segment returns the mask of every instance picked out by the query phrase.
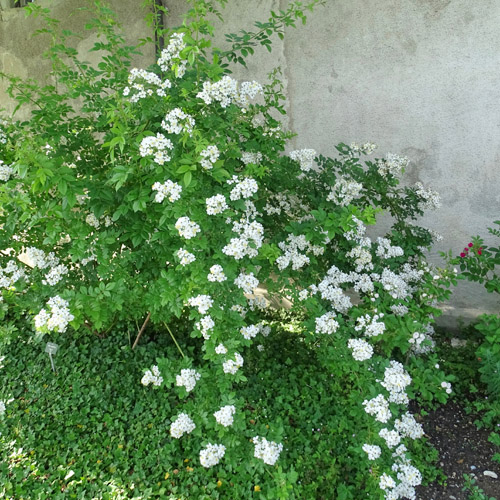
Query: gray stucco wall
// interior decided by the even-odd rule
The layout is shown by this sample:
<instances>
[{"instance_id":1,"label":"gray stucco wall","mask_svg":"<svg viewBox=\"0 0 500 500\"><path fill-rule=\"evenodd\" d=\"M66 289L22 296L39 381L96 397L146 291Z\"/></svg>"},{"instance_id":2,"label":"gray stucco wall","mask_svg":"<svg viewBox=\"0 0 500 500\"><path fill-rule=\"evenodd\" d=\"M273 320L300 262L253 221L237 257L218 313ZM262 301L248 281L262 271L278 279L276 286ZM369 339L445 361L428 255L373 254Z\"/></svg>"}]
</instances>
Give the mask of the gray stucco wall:
<instances>
[{"instance_id":1,"label":"gray stucco wall","mask_svg":"<svg viewBox=\"0 0 500 500\"><path fill-rule=\"evenodd\" d=\"M32 78L41 81L49 81L46 76L50 73L51 67L50 62L42 58L43 52L48 48L49 35L43 34L36 36L31 36L34 31L41 28L43 24L41 20L33 17L26 18L24 9L14 8L9 8L10 0L0 0L0 71L24 78ZM35 0L38 5L51 7L53 17L62 20L67 23L64 28L68 28L82 36L81 40L75 40L74 46L84 55L85 60L95 62L98 58L97 53L87 52L97 40L96 36L85 30L84 26L92 17L92 13L82 9L91 6L93 2L78 0ZM136 43L139 39L149 35L149 29L144 19L146 13L141 0L110 0L108 3L117 15L117 20L122 24L128 43ZM4 108L8 114L12 112L16 104L6 94L7 82L0 79L0 108ZM143 57L138 57L134 62L138 65L150 65L154 58L154 52L153 45L143 48ZM18 117L23 118L28 116L20 110Z\"/></svg>"},{"instance_id":2,"label":"gray stucco wall","mask_svg":"<svg viewBox=\"0 0 500 500\"><path fill-rule=\"evenodd\" d=\"M236 68L235 77L265 81L268 72L277 65L282 67L288 100L289 115L285 124L299 135L292 141L292 148L313 148L325 155L334 155L337 142L372 141L379 145L378 155L393 152L406 155L412 160L406 178L408 183L419 181L441 193L443 207L425 218L421 223L440 232L444 237L429 257L436 263L441 263L438 252L452 249L456 255L469 240L470 235L483 234L490 243L486 229L493 220L500 219L500 79L500 2L495 0L327 0L325 5L308 16L308 25L288 30L284 43L276 38L271 55L262 47L247 68ZM38 76L48 69L40 61L41 46L37 41L24 41L34 21L27 22L21 12L3 11L0 26L0 66L22 76ZM266 20L270 10L285 9L287 0L230 0L225 12L225 24L216 23L220 33L215 45L224 46L222 34L250 28L254 20ZM450 304L445 305L446 322L452 325L456 317L471 318L483 311L498 311L498 300L478 286L462 283L455 291ZM110 3L116 8L131 42L149 33L142 19L141 0L115 0ZM171 12L167 25L178 25L187 5L182 0L163 0ZM64 17L81 4L81 0L53 0ZM0 98L3 106L10 108L3 95L0 82ZM142 62L151 63L154 54L148 53ZM82 49L91 45L88 40L82 42Z\"/></svg>"}]
</instances>

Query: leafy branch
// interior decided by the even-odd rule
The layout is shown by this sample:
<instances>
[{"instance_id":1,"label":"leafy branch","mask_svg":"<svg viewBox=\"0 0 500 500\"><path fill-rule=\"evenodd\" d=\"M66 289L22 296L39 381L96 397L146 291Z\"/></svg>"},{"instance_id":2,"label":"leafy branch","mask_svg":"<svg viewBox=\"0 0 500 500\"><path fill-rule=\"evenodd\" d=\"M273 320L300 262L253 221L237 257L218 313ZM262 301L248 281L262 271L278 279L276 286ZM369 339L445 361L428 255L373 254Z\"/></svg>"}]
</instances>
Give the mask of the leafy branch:
<instances>
[{"instance_id":1,"label":"leafy branch","mask_svg":"<svg viewBox=\"0 0 500 500\"><path fill-rule=\"evenodd\" d=\"M271 38L275 33L282 41L284 38L285 27L296 27L296 22L300 20L302 24L306 24L307 18L305 12L308 11L312 12L317 5L325 5L327 0L313 0L305 4L298 0L291 3L286 10L281 10L278 12L271 11L271 16L267 22L255 22L254 25L259 30L254 32L242 30L238 33L225 34L226 41L231 44L231 49L219 52L219 56L221 60L226 59L230 62L235 63L239 63L246 67L245 58L249 55L254 55L254 47L259 45L264 46L270 53L272 50L272 43Z\"/></svg>"}]
</instances>

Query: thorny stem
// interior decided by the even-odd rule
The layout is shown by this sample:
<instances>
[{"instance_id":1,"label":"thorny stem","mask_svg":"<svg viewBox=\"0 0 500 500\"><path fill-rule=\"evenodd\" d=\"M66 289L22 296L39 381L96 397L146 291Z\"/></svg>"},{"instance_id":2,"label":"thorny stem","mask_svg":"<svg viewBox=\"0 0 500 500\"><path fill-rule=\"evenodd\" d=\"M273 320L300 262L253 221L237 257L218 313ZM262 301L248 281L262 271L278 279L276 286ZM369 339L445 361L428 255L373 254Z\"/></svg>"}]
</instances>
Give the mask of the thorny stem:
<instances>
[{"instance_id":1,"label":"thorny stem","mask_svg":"<svg viewBox=\"0 0 500 500\"><path fill-rule=\"evenodd\" d=\"M174 342L182 357L183 358L185 358L185 356L183 352L175 338L167 323L164 322L164 326L165 326Z\"/></svg>"},{"instance_id":2,"label":"thorny stem","mask_svg":"<svg viewBox=\"0 0 500 500\"><path fill-rule=\"evenodd\" d=\"M151 314L149 311L148 314L136 338L132 347L132 350L134 350L143 332L149 321Z\"/></svg>"}]
</instances>

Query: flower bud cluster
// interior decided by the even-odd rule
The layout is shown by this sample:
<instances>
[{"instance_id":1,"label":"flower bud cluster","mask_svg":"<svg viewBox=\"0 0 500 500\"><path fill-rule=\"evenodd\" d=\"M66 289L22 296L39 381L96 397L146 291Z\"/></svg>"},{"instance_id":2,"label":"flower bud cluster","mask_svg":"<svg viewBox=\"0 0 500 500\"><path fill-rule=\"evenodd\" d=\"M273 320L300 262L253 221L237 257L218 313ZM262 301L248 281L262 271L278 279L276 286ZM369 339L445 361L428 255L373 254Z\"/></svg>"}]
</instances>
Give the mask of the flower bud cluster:
<instances>
[{"instance_id":1,"label":"flower bud cluster","mask_svg":"<svg viewBox=\"0 0 500 500\"><path fill-rule=\"evenodd\" d=\"M5 132L4 127L5 129L8 125L8 123L6 120L0 119L0 144L6 144L7 142L7 135ZM2 162L0 159L0 166Z\"/></svg>"},{"instance_id":2,"label":"flower bud cluster","mask_svg":"<svg viewBox=\"0 0 500 500\"><path fill-rule=\"evenodd\" d=\"M390 308L395 315L401 317L407 314L409 310L407 306L403 304L395 304L390 307Z\"/></svg>"},{"instance_id":3,"label":"flower bud cluster","mask_svg":"<svg viewBox=\"0 0 500 500\"><path fill-rule=\"evenodd\" d=\"M186 239L190 239L196 236L196 234L200 232L200 226L196 223L192 221L186 216L185 216L178 219L174 227L178 230L180 236Z\"/></svg>"},{"instance_id":4,"label":"flower bud cluster","mask_svg":"<svg viewBox=\"0 0 500 500\"><path fill-rule=\"evenodd\" d=\"M255 446L254 457L263 460L266 464L270 465L274 465L278 459L280 454L283 449L283 445L270 441L263 437L257 436L253 438L253 442Z\"/></svg>"},{"instance_id":5,"label":"flower bud cluster","mask_svg":"<svg viewBox=\"0 0 500 500\"><path fill-rule=\"evenodd\" d=\"M228 427L232 425L234 420L234 415L236 410L235 406L231 405L227 405L220 408L221 409L214 413L215 420L216 418L217 423L225 427Z\"/></svg>"},{"instance_id":6,"label":"flower bud cluster","mask_svg":"<svg viewBox=\"0 0 500 500\"><path fill-rule=\"evenodd\" d=\"M146 386L147 386L151 383L155 386L160 386L163 382L163 378L161 374L157 365L155 365L150 369L152 370L147 370L141 380L141 383Z\"/></svg>"},{"instance_id":7,"label":"flower bud cluster","mask_svg":"<svg viewBox=\"0 0 500 500\"><path fill-rule=\"evenodd\" d=\"M367 142L363 144L359 144L355 142L352 142L349 147L350 147L350 151L349 155L350 157L357 156L359 157L362 154L369 155L373 153L373 152L377 147L377 145L373 143Z\"/></svg>"},{"instance_id":8,"label":"flower bud cluster","mask_svg":"<svg viewBox=\"0 0 500 500\"><path fill-rule=\"evenodd\" d=\"M250 164L259 165L262 160L263 156L261 152L242 152L241 159L242 162L246 165Z\"/></svg>"},{"instance_id":9,"label":"flower bud cluster","mask_svg":"<svg viewBox=\"0 0 500 500\"><path fill-rule=\"evenodd\" d=\"M212 467L218 464L225 454L226 449L224 445L211 444L209 443L206 448L200 451L200 463L203 467L208 468Z\"/></svg>"},{"instance_id":10,"label":"flower bud cluster","mask_svg":"<svg viewBox=\"0 0 500 500\"><path fill-rule=\"evenodd\" d=\"M185 387L186 391L189 392L194 389L197 382L201 377L201 375L193 369L182 369L180 375L176 375L176 386L182 387L181 386Z\"/></svg>"},{"instance_id":11,"label":"flower bud cluster","mask_svg":"<svg viewBox=\"0 0 500 500\"><path fill-rule=\"evenodd\" d=\"M97 218L94 213L90 213L87 215L85 220L87 224L96 229L98 229L100 226L100 222Z\"/></svg>"},{"instance_id":12,"label":"flower bud cluster","mask_svg":"<svg viewBox=\"0 0 500 500\"><path fill-rule=\"evenodd\" d=\"M168 150L173 150L173 144L171 140L167 138L161 133L157 133L157 136L148 136L142 139L139 150L140 155L143 157L154 155L154 162L161 165L171 160Z\"/></svg>"},{"instance_id":13,"label":"flower bud cluster","mask_svg":"<svg viewBox=\"0 0 500 500\"><path fill-rule=\"evenodd\" d=\"M187 413L180 413L175 421L172 422L170 428L170 435L177 439L181 438L185 434L189 434L197 427Z\"/></svg>"},{"instance_id":14,"label":"flower bud cluster","mask_svg":"<svg viewBox=\"0 0 500 500\"><path fill-rule=\"evenodd\" d=\"M178 200L182 191L182 187L177 183L170 180L166 180L162 185L160 182L153 183L152 190L158 192L155 196L155 201L160 204L166 197L171 202Z\"/></svg>"}]
</instances>

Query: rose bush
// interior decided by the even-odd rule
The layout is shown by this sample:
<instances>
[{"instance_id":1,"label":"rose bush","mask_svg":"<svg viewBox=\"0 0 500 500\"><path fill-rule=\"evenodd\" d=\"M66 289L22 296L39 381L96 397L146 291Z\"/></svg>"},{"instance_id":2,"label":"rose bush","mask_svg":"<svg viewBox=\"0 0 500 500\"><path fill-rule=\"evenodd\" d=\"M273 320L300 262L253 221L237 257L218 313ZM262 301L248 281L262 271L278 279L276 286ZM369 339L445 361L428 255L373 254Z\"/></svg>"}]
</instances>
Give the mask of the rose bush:
<instances>
[{"instance_id":1,"label":"rose bush","mask_svg":"<svg viewBox=\"0 0 500 500\"><path fill-rule=\"evenodd\" d=\"M53 43L48 52L57 85L41 86L11 78L10 95L32 108L30 120L2 123L0 274L5 319L11 321L29 314L34 330L60 339L84 328L100 336L136 325L139 337L146 328L171 336L172 349L144 371L141 383L178 401L164 417L169 447L196 464L199 489L213 481L218 469L226 472L236 489L221 498L246 498L254 477L269 477L265 498L301 498L319 489L338 498L415 498L415 488L423 481L419 467L426 467L422 427L408 409L410 400L445 403L451 390L450 378L441 371L432 350L432 324L455 274L435 269L424 258L436 235L414 222L426 210L439 207L439 196L419 183L413 187L399 185L409 159L393 154L369 161L375 144L339 144L336 158L327 158L306 147L286 153L290 135L276 118L282 111L282 87L275 70L269 83L239 82L230 76L228 62L243 62L258 43L270 48L270 35L305 18L305 10L317 4L292 3L287 11L276 13L253 34L229 35L230 50L212 49L213 28L207 15L218 14L215 1L193 0L181 27L175 30L155 29L167 41L155 64L146 69L129 68L137 47L127 46L109 9L98 4L97 17L87 26L101 37L93 48L104 56L96 68L84 61L71 46L71 33L60 28L47 9L30 3L31 14L43 16ZM276 318L276 308L287 304L295 324L288 333ZM270 413L256 396L267 382L277 405ZM373 227L383 213L393 221L386 235L377 237ZM305 455L312 452L319 466L313 479L305 475ZM287 389L299 393L305 407L294 417ZM284 370L297 380L297 385L275 387ZM307 425L304 409L311 413L314 430L296 428L295 420ZM325 411L326 394L337 401L334 412ZM308 382L321 379L321 394L315 394ZM315 432L326 445L314 453ZM180 488L188 496L192 484Z\"/></svg>"}]
</instances>

